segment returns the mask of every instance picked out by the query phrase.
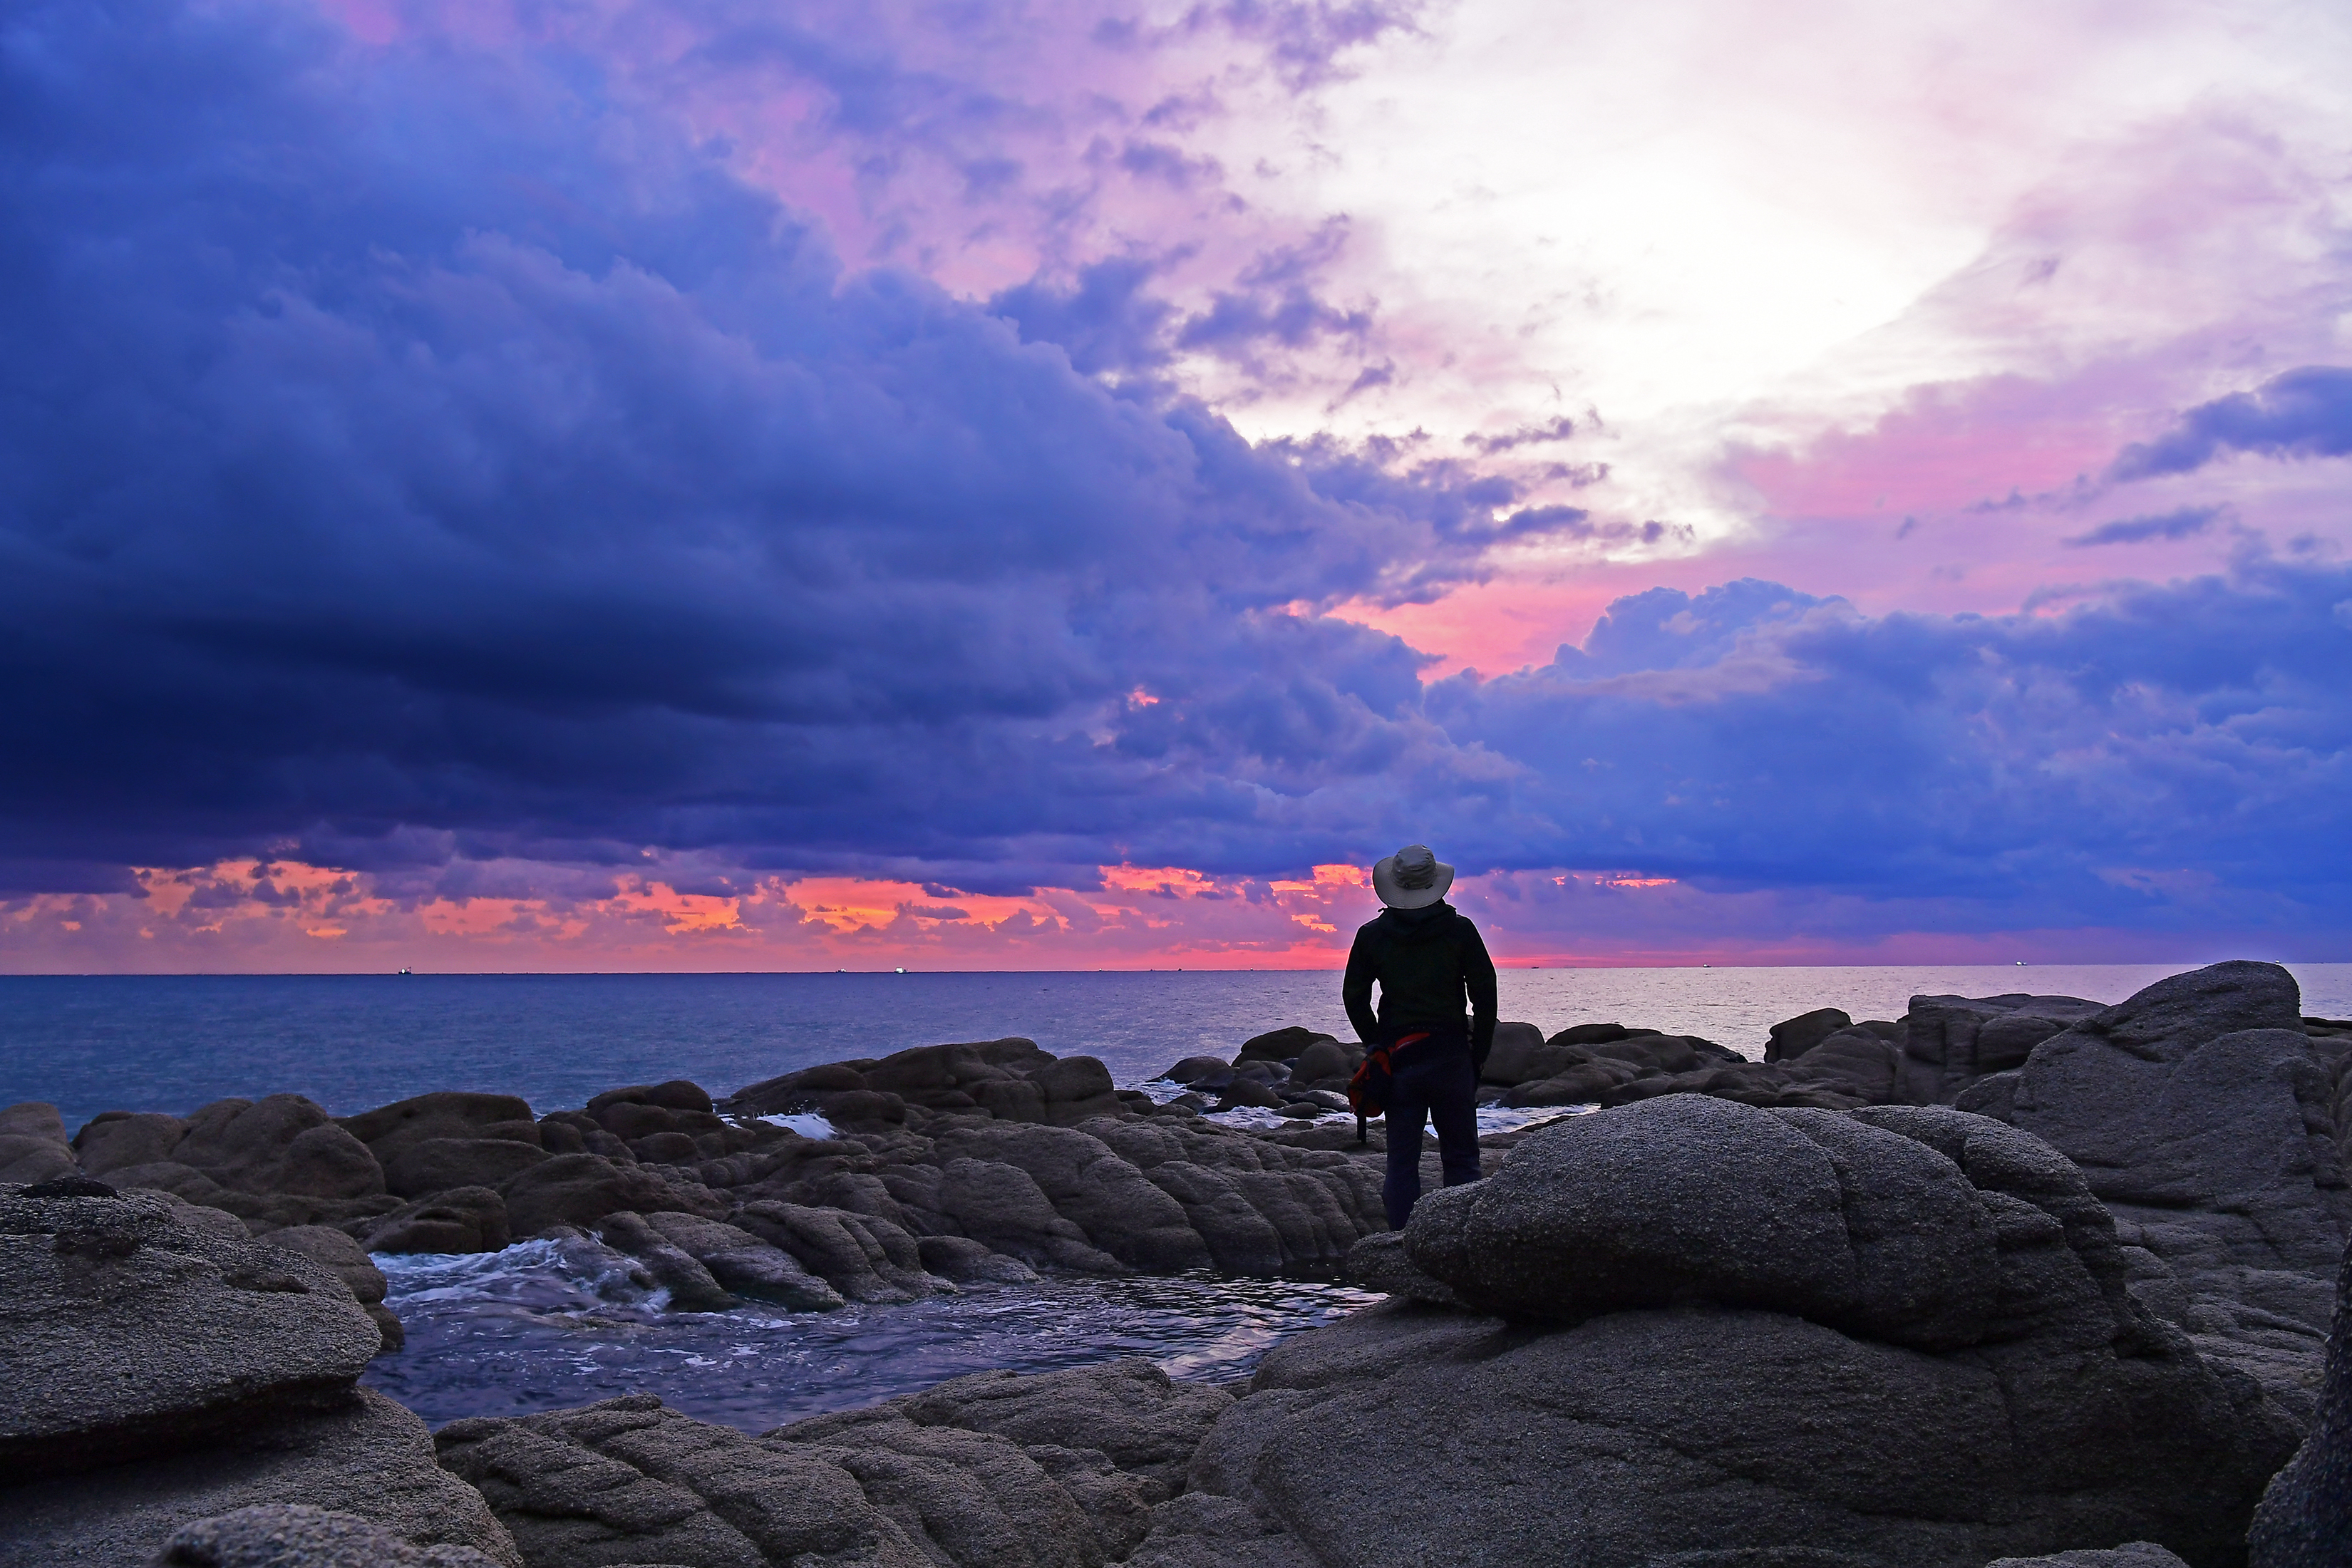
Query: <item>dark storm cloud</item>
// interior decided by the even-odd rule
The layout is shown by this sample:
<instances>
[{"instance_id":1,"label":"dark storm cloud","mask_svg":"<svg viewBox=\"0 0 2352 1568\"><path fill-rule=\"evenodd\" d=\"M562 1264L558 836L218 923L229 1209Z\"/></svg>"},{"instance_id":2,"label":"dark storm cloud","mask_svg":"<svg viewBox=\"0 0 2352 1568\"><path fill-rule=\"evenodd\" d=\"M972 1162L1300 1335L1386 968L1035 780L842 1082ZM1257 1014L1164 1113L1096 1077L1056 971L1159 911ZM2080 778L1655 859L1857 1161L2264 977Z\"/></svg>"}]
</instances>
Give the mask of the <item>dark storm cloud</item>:
<instances>
[{"instance_id":1,"label":"dark storm cloud","mask_svg":"<svg viewBox=\"0 0 2352 1568\"><path fill-rule=\"evenodd\" d=\"M2311 365L2284 373L2250 393L2234 394L2188 410L2172 429L2152 442L2129 446L2116 458L2110 477L2126 481L2190 471L2234 450L2273 457L2303 458L2352 455L2352 368Z\"/></svg>"},{"instance_id":2,"label":"dark storm cloud","mask_svg":"<svg viewBox=\"0 0 2352 1568\"><path fill-rule=\"evenodd\" d=\"M1164 781L1107 741L1130 689L1217 690L1254 668L1280 605L1427 591L1480 570L1482 479L1465 469L1398 481L1337 450L1259 451L1202 409L1122 401L995 318L899 274L844 275L812 230L652 123L616 120L593 83L450 51L358 57L326 26L281 11L125 5L18 10L0 60L7 234L0 271L6 334L4 517L9 851L185 863L287 838L406 848L409 825L467 835L448 853L719 844L802 865L1020 860L1093 865L1112 837L1165 810L1246 819L1251 790L1222 777ZM1290 682L1349 700L1345 658ZM1332 626L1318 636L1396 658L1392 638Z\"/></svg>"}]
</instances>

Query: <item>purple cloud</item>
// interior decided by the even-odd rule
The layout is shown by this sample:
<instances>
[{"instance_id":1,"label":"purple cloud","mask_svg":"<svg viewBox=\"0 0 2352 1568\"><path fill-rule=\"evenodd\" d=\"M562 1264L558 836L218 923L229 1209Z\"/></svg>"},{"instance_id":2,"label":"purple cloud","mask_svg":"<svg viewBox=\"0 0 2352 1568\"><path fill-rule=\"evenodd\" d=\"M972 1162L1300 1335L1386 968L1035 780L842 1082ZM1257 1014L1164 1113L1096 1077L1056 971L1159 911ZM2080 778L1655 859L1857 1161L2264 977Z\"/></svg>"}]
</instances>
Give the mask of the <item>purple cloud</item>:
<instances>
[{"instance_id":1,"label":"purple cloud","mask_svg":"<svg viewBox=\"0 0 2352 1568\"><path fill-rule=\"evenodd\" d=\"M993 316L903 273L844 274L817 230L678 138L530 58L369 56L296 14L131 5L26 12L0 66L13 243L0 257L0 315L13 347L0 383L23 416L2 432L5 723L12 749L1 852L24 858L189 864L299 839L330 859L383 865L419 853L623 860L633 844L728 846L747 864L915 866L965 889L1091 867L1175 796L1229 816L1250 793L1235 782L1165 781L1102 738L1128 691L1213 692L1288 636L1289 606L1435 590L1479 573L1510 486L1457 466L1398 479L1338 447L1255 449L1205 409L1117 396ZM1312 635L1330 653L1297 676L1310 706L1412 692L1414 658L1391 639L1334 623Z\"/></svg>"},{"instance_id":2,"label":"purple cloud","mask_svg":"<svg viewBox=\"0 0 2352 1568\"><path fill-rule=\"evenodd\" d=\"M1465 444L1475 450L1490 455L1511 450L1526 446L1559 443L1570 439L1576 431L1573 422L1568 416L1558 416L1540 425L1524 425L1502 436L1487 437L1474 435L1465 438Z\"/></svg>"},{"instance_id":3,"label":"purple cloud","mask_svg":"<svg viewBox=\"0 0 2352 1568\"><path fill-rule=\"evenodd\" d=\"M2158 539L2174 541L2205 532L2215 520L2226 514L2229 509L2220 505L2184 507L2166 513L2112 521L2075 535L2065 537L2060 542L2066 547L2079 548L2108 544L2142 542Z\"/></svg>"},{"instance_id":4,"label":"purple cloud","mask_svg":"<svg viewBox=\"0 0 2352 1568\"><path fill-rule=\"evenodd\" d=\"M2130 445L2116 458L2110 470L2111 479L2129 480L2190 472L2231 451L2245 451L2280 458L2352 455L2352 367L2306 366L2275 376L2251 393L2240 393L2198 405L2185 414L2172 429L2152 442Z\"/></svg>"},{"instance_id":5,"label":"purple cloud","mask_svg":"<svg viewBox=\"0 0 2352 1568\"><path fill-rule=\"evenodd\" d=\"M1113 258L1080 268L1072 286L1062 288L1036 279L997 293L989 302L991 311L1015 323L1024 342L1047 342L1061 346L1076 370L1090 374L1153 371L1168 363L1166 330L1175 311L1171 304L1144 291L1155 269L1154 263L1139 258Z\"/></svg>"}]
</instances>

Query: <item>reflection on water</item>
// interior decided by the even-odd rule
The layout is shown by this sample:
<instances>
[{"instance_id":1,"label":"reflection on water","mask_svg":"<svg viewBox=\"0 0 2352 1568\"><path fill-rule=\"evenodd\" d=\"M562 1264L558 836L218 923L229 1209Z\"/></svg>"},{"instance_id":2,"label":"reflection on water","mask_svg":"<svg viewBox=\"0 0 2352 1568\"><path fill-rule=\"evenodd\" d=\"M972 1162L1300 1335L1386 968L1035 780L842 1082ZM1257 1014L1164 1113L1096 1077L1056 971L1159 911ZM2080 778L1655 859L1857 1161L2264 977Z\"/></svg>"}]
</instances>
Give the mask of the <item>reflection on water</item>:
<instances>
[{"instance_id":1,"label":"reflection on water","mask_svg":"<svg viewBox=\"0 0 2352 1568\"><path fill-rule=\"evenodd\" d=\"M1213 1381L1242 1377L1282 1335L1324 1323L1379 1298L1336 1283L1229 1279L1207 1273L1118 1279L1052 1275L1034 1286L971 1286L961 1293L903 1305L854 1306L831 1313L793 1313L754 1305L715 1315L666 1312L663 1296L631 1284L625 1262L592 1244L530 1241L489 1255L378 1257L392 1287L387 1300L407 1326L407 1348L373 1363L363 1380L436 1425L465 1415L527 1414L644 1391L694 1416L751 1431L918 1391L950 1376L996 1368L1034 1373L1129 1355L1148 1356L1177 1378Z\"/></svg>"}]
</instances>

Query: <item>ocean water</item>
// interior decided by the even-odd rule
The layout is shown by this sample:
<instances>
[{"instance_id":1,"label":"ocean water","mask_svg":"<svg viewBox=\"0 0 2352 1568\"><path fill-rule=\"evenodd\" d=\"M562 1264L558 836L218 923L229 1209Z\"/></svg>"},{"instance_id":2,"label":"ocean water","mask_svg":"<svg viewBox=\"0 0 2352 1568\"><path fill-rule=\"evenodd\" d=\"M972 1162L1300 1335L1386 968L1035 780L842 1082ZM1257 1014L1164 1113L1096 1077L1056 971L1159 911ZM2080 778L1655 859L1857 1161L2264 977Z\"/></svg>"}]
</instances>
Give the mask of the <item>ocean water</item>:
<instances>
[{"instance_id":1,"label":"ocean water","mask_svg":"<svg viewBox=\"0 0 2352 1568\"><path fill-rule=\"evenodd\" d=\"M697 1417L751 1431L919 1391L947 1378L982 1371L1045 1372L1129 1355L1148 1356L1175 1378L1223 1382L1244 1376L1282 1335L1326 1322L1378 1298L1334 1282L1228 1279L1210 1274L1114 1278L1050 1275L1034 1286L980 1285L908 1304L853 1306L822 1314L752 1305L717 1314L665 1311L663 1295L637 1290L591 1249L534 1240L490 1256L380 1258L409 1339L403 1352L377 1359L362 1379L436 1425L466 1415L522 1415L645 1391Z\"/></svg>"},{"instance_id":2,"label":"ocean water","mask_svg":"<svg viewBox=\"0 0 2352 1568\"><path fill-rule=\"evenodd\" d=\"M1334 973L0 978L0 1106L34 1099L57 1104L72 1128L103 1109L184 1112L220 1097L300 1091L340 1115L443 1087L520 1093L543 1112L619 1085L688 1077L716 1092L822 1061L882 1055L910 1045L1024 1034L1055 1053L1100 1056L1121 1084L1140 1084L1188 1054L1228 1055L1250 1035L1293 1023L1345 1034ZM593 1248L530 1241L491 1256L381 1258L409 1345L373 1363L365 1379L436 1424L467 1415L527 1414L632 1392L653 1392L687 1413L751 1430L912 1392L954 1374L995 1368L1036 1372L1139 1353L1182 1378L1236 1379L1282 1336L1326 1322L1371 1299L1333 1280L1049 1277L1035 1286L984 1286L911 1303L800 1314L753 1305L718 1314L673 1313ZM1508 970L1501 974L1502 1015L1546 1028L1610 1020L1702 1036L1759 1057L1771 1023L1821 1005L1841 1006L1856 1017L1899 1017L1912 994L2032 992L2116 1001L2180 966ZM2352 1017L2352 965L2294 965L2308 1015Z\"/></svg>"},{"instance_id":3,"label":"ocean water","mask_svg":"<svg viewBox=\"0 0 2352 1568\"><path fill-rule=\"evenodd\" d=\"M1140 1083L1188 1054L1228 1055L1251 1035L1291 1024L1347 1034L1335 972L1152 973L1034 973L409 976L0 977L0 1105L37 1100L58 1104L70 1129L104 1109L185 1112L218 1098L297 1091L343 1115L437 1088L520 1093L541 1111L576 1106L606 1088L687 1077L716 1093L819 1062L884 1055L910 1045L1024 1035L1057 1055L1095 1054L1122 1084ZM1772 1022L1822 1005L1842 1007L1856 1017L1900 1017L1912 994L2034 992L2115 1001L2182 966L1507 969L1500 974L1502 1016L1555 1029L1578 1022L1612 1021L1697 1035L1759 1057ZM2352 964L2294 965L2308 1015L2352 1016Z\"/></svg>"}]
</instances>

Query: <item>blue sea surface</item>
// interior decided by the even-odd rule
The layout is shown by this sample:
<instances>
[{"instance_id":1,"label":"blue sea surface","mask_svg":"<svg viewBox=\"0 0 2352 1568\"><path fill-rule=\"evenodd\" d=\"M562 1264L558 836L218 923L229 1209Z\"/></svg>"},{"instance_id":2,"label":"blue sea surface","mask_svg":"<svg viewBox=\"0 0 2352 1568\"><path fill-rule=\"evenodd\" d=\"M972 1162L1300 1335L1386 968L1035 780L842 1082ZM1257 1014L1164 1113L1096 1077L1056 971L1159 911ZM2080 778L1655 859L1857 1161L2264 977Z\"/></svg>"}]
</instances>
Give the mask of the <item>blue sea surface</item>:
<instances>
[{"instance_id":1,"label":"blue sea surface","mask_svg":"<svg viewBox=\"0 0 2352 1568\"><path fill-rule=\"evenodd\" d=\"M106 1109L184 1113L214 1100L292 1090L343 1115L438 1088L520 1093L541 1111L577 1106L607 1088L686 1077L716 1093L819 1062L879 1056L915 1044L1026 1036L1057 1055L1096 1055L1123 1085L1143 1081L1188 1054L1230 1055L1249 1036L1292 1023L1348 1035L1336 972L1113 973L0 977L0 1105L37 1100L58 1104L70 1129ZM1611 1020L1700 1036L1759 1057L1772 1022L1825 1005L1861 1017L1899 1018L1913 994L2062 994L2115 1002L2183 965L1507 969L1501 974L1502 1016L1553 1028ZM2352 1016L2352 964L2294 964L2308 1015Z\"/></svg>"}]
</instances>

